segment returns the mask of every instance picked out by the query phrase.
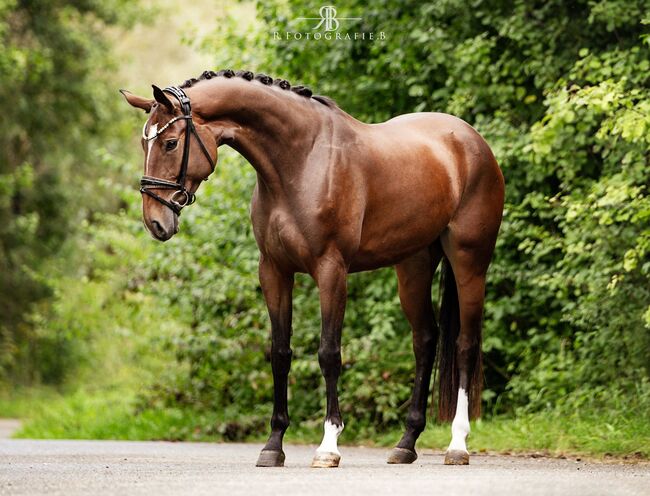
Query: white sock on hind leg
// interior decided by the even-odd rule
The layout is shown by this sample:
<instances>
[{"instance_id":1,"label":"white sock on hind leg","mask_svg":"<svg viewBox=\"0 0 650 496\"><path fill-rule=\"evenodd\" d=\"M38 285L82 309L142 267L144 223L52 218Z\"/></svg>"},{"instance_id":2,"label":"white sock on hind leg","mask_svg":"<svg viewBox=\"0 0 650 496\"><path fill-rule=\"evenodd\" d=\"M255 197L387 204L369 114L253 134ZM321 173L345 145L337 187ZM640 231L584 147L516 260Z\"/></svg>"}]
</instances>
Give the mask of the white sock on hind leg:
<instances>
[{"instance_id":1,"label":"white sock on hind leg","mask_svg":"<svg viewBox=\"0 0 650 496\"><path fill-rule=\"evenodd\" d=\"M459 388L456 412L452 425L452 439L447 451L457 450L467 452L466 439L470 432L468 393L463 388Z\"/></svg>"}]
</instances>

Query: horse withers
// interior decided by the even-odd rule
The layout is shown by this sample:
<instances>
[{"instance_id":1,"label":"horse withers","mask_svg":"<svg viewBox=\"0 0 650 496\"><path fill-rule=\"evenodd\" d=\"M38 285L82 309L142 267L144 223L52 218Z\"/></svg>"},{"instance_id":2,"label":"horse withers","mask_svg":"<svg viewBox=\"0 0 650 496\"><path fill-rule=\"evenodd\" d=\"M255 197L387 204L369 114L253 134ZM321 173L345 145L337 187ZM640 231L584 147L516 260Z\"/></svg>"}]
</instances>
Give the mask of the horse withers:
<instances>
[{"instance_id":1,"label":"horse withers","mask_svg":"<svg viewBox=\"0 0 650 496\"><path fill-rule=\"evenodd\" d=\"M487 143L470 125L455 117L440 113L409 113L378 124L364 124L344 112L329 98L311 94L307 87L293 87L286 81L244 71L228 71L208 71L178 87L154 88L152 99L122 91L129 104L150 114L143 128L144 172L141 184L144 223L154 238L165 242L178 231L178 218L183 208L192 202L201 182L213 172L219 145L227 144L244 156L257 171L257 183L252 197L251 214L255 238L260 252L259 277L271 322L271 362L274 381L274 405L271 421L271 434L257 461L257 466L283 466L283 436L289 424L287 383L291 360L292 291L295 273L310 273L319 287L322 324L318 359L326 384L327 404L323 439L315 454L312 467L337 467L341 457L336 441L344 426L338 403L337 383L341 370L341 333L346 303L348 273L395 265L401 305L412 329L415 360L415 376L404 436L388 456L388 463L412 463L417 457L414 444L425 426L430 380L439 343L439 418L452 421L452 439L445 456L445 464L469 464L466 442L472 417L479 416L482 384L481 331L486 275L501 222L504 198L504 178ZM439 330L432 303L431 282L442 259L443 289Z\"/></svg>"}]
</instances>

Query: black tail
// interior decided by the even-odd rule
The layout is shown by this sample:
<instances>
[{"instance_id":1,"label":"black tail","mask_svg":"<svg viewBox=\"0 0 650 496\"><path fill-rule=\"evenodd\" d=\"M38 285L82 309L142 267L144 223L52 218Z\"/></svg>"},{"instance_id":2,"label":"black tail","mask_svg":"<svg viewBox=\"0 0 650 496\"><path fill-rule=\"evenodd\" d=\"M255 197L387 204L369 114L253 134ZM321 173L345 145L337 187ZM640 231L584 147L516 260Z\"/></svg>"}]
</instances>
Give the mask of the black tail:
<instances>
[{"instance_id":1,"label":"black tail","mask_svg":"<svg viewBox=\"0 0 650 496\"><path fill-rule=\"evenodd\" d=\"M459 383L459 374L457 360L456 345L460 330L460 310L456 283L453 270L446 256L443 260L441 279L441 304L439 321L440 327L440 340L438 357L439 367L439 389L438 416L440 421L451 421L455 416ZM475 354L474 363L470 365L469 392L468 390L470 418L480 417L481 401L481 395L483 383L481 343L481 337L479 328L478 349Z\"/></svg>"}]
</instances>

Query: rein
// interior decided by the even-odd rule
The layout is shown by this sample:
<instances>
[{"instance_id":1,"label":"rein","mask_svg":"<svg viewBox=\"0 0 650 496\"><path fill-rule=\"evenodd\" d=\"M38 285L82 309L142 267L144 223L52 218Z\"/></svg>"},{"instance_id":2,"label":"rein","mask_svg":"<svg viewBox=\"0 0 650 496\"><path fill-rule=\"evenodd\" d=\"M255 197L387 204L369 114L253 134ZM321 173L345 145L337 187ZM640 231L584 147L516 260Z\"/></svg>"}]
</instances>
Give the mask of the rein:
<instances>
[{"instance_id":1,"label":"rein","mask_svg":"<svg viewBox=\"0 0 650 496\"><path fill-rule=\"evenodd\" d=\"M197 131L192 120L190 100L182 89L172 86L162 90L171 94L180 102L183 115L175 117L169 121L151 137L145 136L143 131L143 138L146 142L156 138L161 134L172 124L180 120L186 120L186 124L183 154L180 170L176 182L145 175L140 180L140 192L149 196L166 206L178 215L185 206L190 205L195 202L195 195L185 187L189 156L191 135L194 134L213 171L215 165ZM159 189L176 190L169 201L163 198L153 191ZM174 200L180 195L180 201Z\"/></svg>"}]
</instances>

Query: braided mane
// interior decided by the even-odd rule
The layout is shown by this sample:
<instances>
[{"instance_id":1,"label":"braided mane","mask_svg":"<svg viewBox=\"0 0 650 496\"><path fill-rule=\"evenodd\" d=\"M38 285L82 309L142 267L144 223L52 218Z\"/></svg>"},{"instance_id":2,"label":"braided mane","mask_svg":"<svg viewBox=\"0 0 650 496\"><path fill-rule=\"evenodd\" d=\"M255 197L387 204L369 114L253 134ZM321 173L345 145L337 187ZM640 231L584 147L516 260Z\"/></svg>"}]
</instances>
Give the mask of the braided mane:
<instances>
[{"instance_id":1,"label":"braided mane","mask_svg":"<svg viewBox=\"0 0 650 496\"><path fill-rule=\"evenodd\" d=\"M287 80L279 78L275 79L271 77L261 73L256 74L250 71L244 70L235 71L227 69L216 71L206 70L197 78L190 78L181 84L179 88L189 88L203 80L208 80L217 77L223 77L227 78L240 77L248 81L256 80L267 86L277 86L284 90L291 91L299 95L307 98L311 98L328 107L335 108L336 104L331 98L320 95L314 95L310 89L302 85L292 86Z\"/></svg>"}]
</instances>

